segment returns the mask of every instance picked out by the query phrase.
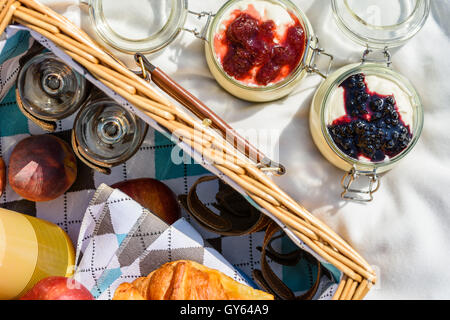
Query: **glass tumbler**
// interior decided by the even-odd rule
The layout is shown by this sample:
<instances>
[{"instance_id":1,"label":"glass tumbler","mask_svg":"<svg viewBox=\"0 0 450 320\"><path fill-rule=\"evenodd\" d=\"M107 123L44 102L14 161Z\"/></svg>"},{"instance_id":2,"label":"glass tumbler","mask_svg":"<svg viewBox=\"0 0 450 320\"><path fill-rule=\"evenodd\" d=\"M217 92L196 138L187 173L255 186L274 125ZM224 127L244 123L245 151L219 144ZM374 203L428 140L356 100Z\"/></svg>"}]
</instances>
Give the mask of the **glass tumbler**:
<instances>
[{"instance_id":1,"label":"glass tumbler","mask_svg":"<svg viewBox=\"0 0 450 320\"><path fill-rule=\"evenodd\" d=\"M20 70L17 79L17 99L19 106L26 116L42 127L42 124L48 124L68 117L77 111L85 101L89 91L86 79L62 61L51 52L46 52L34 56L25 63ZM43 127L50 131L56 127L56 124Z\"/></svg>"},{"instance_id":2,"label":"glass tumbler","mask_svg":"<svg viewBox=\"0 0 450 320\"><path fill-rule=\"evenodd\" d=\"M129 159L136 153L143 141L148 130L148 126L145 122L110 98L102 95L94 97L85 104L78 114L74 123L72 138L74 149L81 159L91 166L107 174L110 173L110 168L121 164Z\"/></svg>"}]
</instances>

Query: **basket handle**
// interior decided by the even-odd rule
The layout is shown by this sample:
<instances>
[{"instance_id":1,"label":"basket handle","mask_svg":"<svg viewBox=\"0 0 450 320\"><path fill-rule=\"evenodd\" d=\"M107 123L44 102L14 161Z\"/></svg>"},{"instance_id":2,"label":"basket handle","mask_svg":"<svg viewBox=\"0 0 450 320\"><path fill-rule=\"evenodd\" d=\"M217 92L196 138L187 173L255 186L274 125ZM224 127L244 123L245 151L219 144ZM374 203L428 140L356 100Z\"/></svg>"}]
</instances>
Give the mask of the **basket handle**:
<instances>
[{"instance_id":1,"label":"basket handle","mask_svg":"<svg viewBox=\"0 0 450 320\"><path fill-rule=\"evenodd\" d=\"M260 165L263 171L271 171L279 175L285 174L286 170L284 166L271 160L263 154L260 150L255 147L247 140L241 136L226 122L204 104L197 98L177 83L159 68L150 63L144 55L140 53L135 53L135 62L141 67L144 78L148 78L147 72L149 72L154 83L165 92L184 106L202 120L205 125L210 125L221 132L222 136L236 148L243 152L246 156ZM244 150L241 150L242 146Z\"/></svg>"}]
</instances>

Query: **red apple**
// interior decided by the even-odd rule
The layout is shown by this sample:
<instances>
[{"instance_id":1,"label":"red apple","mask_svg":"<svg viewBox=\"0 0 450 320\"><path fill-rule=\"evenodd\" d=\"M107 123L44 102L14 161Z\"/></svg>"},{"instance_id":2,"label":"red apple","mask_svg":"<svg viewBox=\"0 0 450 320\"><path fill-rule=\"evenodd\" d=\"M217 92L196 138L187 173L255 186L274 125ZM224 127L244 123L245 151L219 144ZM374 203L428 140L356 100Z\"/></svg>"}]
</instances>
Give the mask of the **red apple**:
<instances>
[{"instance_id":1,"label":"red apple","mask_svg":"<svg viewBox=\"0 0 450 320\"><path fill-rule=\"evenodd\" d=\"M5 189L6 181L6 171L5 164L2 157L0 157L0 196L2 195Z\"/></svg>"},{"instance_id":2,"label":"red apple","mask_svg":"<svg viewBox=\"0 0 450 320\"><path fill-rule=\"evenodd\" d=\"M25 295L20 298L20 300L95 300L91 293L81 284L74 279L58 276L51 277L45 278L40 281L29 291Z\"/></svg>"},{"instance_id":3,"label":"red apple","mask_svg":"<svg viewBox=\"0 0 450 320\"><path fill-rule=\"evenodd\" d=\"M13 190L18 194L24 198L31 201L49 201L55 199L65 193L72 185L75 181L77 174L77 164L75 156L73 152L67 143L61 139L51 135L43 135L31 136L21 141L17 144L12 152L9 162L9 182Z\"/></svg>"},{"instance_id":4,"label":"red apple","mask_svg":"<svg viewBox=\"0 0 450 320\"><path fill-rule=\"evenodd\" d=\"M171 225L181 217L181 211L175 195L170 188L163 183L157 180L149 178L141 178L143 179L130 180L117 183L111 186L113 188L117 188L126 194L141 205L149 210L168 224Z\"/></svg>"}]
</instances>

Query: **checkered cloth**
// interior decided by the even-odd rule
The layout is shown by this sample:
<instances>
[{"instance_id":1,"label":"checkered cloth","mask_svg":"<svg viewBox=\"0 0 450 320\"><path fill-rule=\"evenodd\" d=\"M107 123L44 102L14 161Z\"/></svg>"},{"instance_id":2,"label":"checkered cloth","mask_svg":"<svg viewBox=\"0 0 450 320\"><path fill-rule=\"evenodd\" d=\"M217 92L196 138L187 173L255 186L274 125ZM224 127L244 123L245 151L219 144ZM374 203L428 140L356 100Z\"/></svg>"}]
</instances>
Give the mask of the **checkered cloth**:
<instances>
[{"instance_id":1,"label":"checkered cloth","mask_svg":"<svg viewBox=\"0 0 450 320\"><path fill-rule=\"evenodd\" d=\"M78 161L78 177L73 186L64 195L53 201L36 203L21 198L8 185L0 200L1 207L31 215L55 223L68 233L73 242L77 243L84 214L98 187L102 184L110 185L120 181L146 177L158 179L170 187L176 195L186 194L197 179L205 175L213 174L217 175L246 197L253 205L257 206L240 187L208 163L203 158L184 143L175 143L166 130L96 79L47 39L36 33L21 27L7 27L8 40L2 43L3 48L0 57L0 154L7 164L13 148L21 140L30 135L45 134L43 130L26 118L18 109L14 93L18 64L18 58L28 50L34 38L50 50L112 98L145 120L151 127L143 143L135 156L125 163L112 169L111 175L104 175L95 171ZM185 220L193 225L196 230L242 274L247 276L248 282L253 269L260 269L260 252L258 248L263 244L264 232L236 237L224 237L207 231L201 227L184 212ZM330 298L336 289L336 283L342 275L335 267L329 264L295 237L280 223L289 237L273 242L274 249L286 252L297 246L309 252L321 261L324 266L334 275L331 279L324 277L316 298ZM274 272L298 294L306 290L315 282L315 266L303 261L294 268L271 263ZM75 115L57 122L57 130L53 134L69 142ZM215 210L211 204L218 189L218 185L205 188L199 187L198 192L202 200L210 206L211 210ZM179 164L171 161L173 154L179 154L184 160ZM264 213L271 216L266 210L259 208Z\"/></svg>"}]
</instances>

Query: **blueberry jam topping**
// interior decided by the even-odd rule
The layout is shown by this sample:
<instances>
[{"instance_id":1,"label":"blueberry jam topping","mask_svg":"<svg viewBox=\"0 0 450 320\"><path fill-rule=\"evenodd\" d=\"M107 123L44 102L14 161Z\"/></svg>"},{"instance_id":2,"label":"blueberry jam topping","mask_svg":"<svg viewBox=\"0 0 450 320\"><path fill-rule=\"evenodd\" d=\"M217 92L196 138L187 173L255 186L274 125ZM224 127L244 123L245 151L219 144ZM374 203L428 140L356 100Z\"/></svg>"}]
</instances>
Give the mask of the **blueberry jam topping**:
<instances>
[{"instance_id":1,"label":"blueberry jam topping","mask_svg":"<svg viewBox=\"0 0 450 320\"><path fill-rule=\"evenodd\" d=\"M334 142L344 153L353 158L357 159L362 156L374 162L383 161L387 156L391 158L397 155L407 148L412 138L411 130L401 119L394 96L385 96L369 91L366 84L364 74L357 74L348 78L339 86L344 88L344 99L346 115L334 120L332 124L328 126L328 130Z\"/></svg>"},{"instance_id":2,"label":"blueberry jam topping","mask_svg":"<svg viewBox=\"0 0 450 320\"><path fill-rule=\"evenodd\" d=\"M262 21L247 13L240 13L228 26L225 32L225 37L222 44L227 47L227 52L223 59L223 68L227 74L239 80L243 80L251 78L259 85L267 85L272 82L278 81L289 74L297 67L304 53L305 37L304 31L300 23L297 18L295 25L288 27L284 39L277 39L275 30L276 26L273 20Z\"/></svg>"}]
</instances>

